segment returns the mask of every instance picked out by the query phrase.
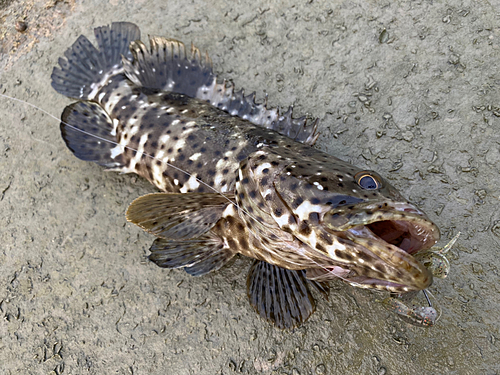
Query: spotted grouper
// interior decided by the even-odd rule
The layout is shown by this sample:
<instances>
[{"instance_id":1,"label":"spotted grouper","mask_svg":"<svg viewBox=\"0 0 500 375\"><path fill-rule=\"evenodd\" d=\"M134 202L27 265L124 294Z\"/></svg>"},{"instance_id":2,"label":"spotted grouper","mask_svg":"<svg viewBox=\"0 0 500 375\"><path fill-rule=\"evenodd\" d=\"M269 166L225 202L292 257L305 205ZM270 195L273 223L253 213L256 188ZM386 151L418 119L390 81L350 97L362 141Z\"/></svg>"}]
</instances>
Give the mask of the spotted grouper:
<instances>
[{"instance_id":1,"label":"spotted grouper","mask_svg":"<svg viewBox=\"0 0 500 375\"><path fill-rule=\"evenodd\" d=\"M80 159L93 162L115 171L136 173L153 183L161 192L142 196L132 202L126 213L128 220L155 236L149 259L163 268L183 268L187 273L197 276L219 269L238 253L254 259L247 278L247 292L251 304L261 316L281 328L292 328L304 322L314 310L315 302L311 293L311 286L326 292L328 281L339 278L355 287L384 290L398 294L427 289L433 280L431 272L413 256L434 246L439 238L439 230L420 209L410 203L392 186L376 172L361 169L312 147L318 136L318 122L292 116L291 109L283 111L255 101L255 94L245 96L243 91L235 91L232 84L219 81L213 71L210 58L193 46L189 49L177 40L150 36L148 46L141 41L139 28L132 23L120 22L95 29L97 48L84 36L80 36L59 61L52 74L52 86L59 93L78 101L66 107L62 115L61 132L67 147Z\"/></svg>"}]
</instances>

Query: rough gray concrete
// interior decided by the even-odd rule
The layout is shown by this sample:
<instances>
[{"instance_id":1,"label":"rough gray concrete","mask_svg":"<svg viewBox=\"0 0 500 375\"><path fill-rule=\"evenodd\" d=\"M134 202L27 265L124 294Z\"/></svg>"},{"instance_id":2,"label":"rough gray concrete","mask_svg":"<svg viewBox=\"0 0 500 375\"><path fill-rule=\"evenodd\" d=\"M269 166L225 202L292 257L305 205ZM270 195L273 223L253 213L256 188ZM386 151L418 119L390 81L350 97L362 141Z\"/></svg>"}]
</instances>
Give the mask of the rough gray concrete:
<instances>
[{"instance_id":1,"label":"rough gray concrete","mask_svg":"<svg viewBox=\"0 0 500 375\"><path fill-rule=\"evenodd\" d=\"M379 172L421 207L443 230L443 244L459 231L463 233L450 256L452 267L449 278L435 282L431 289L442 315L435 327L427 329L407 325L375 301L381 297L340 283L332 284L329 301L319 300L317 311L304 326L292 332L275 329L256 315L246 299L245 282L249 261L242 258L215 274L196 279L179 270L163 270L145 260L152 238L126 222L124 212L129 201L155 189L137 177L106 172L98 166L75 159L60 138L57 119L24 104L0 97L0 373L8 374L499 374L500 246L500 7L498 1L382 1L368 0L338 1L153 1L137 0L40 1L0 2L2 60L0 78L0 92L32 103L58 118L69 101L50 89L50 74L59 57L81 33L91 36L93 27L121 20L136 22L145 34L156 34L194 43L210 52L219 76L233 79L238 87L268 93L273 105L295 105L296 114L307 112L322 119L319 149ZM15 31L14 24L23 18L29 27L23 34Z\"/></svg>"}]
</instances>

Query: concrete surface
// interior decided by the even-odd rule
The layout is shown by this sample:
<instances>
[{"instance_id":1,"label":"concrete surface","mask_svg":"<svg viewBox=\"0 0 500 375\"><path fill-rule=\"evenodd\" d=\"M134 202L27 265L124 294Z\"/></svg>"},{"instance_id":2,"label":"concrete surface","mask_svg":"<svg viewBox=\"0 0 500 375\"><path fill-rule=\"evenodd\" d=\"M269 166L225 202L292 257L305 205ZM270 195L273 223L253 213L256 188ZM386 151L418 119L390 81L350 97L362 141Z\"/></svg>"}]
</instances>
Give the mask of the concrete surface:
<instances>
[{"instance_id":1,"label":"concrete surface","mask_svg":"<svg viewBox=\"0 0 500 375\"><path fill-rule=\"evenodd\" d=\"M442 228L444 244L459 230L463 233L450 256L452 266L449 278L435 282L431 289L442 315L435 327L427 329L405 324L375 301L381 296L334 282L328 302L318 297L318 309L304 326L292 332L278 330L259 318L246 300L245 282L249 261L241 258L213 275L194 279L181 270L163 270L145 260L152 237L125 221L124 212L129 202L155 188L134 176L106 173L99 166L77 160L66 148L58 131L58 121L45 113L18 102L0 97L0 373L5 374L462 374L499 374L500 250L500 5L498 1L296 1L109 0L27 1L0 1L1 74L0 92L30 102L58 118L68 101L50 88L50 73L65 49L82 33L92 37L92 27L122 20L136 22L146 34L174 37L208 50L221 77L230 78L248 91L268 92L272 105L295 105L295 114L308 113L321 118L321 136L317 147L386 176ZM24 20L29 28L22 34L14 29L16 21Z\"/></svg>"}]
</instances>

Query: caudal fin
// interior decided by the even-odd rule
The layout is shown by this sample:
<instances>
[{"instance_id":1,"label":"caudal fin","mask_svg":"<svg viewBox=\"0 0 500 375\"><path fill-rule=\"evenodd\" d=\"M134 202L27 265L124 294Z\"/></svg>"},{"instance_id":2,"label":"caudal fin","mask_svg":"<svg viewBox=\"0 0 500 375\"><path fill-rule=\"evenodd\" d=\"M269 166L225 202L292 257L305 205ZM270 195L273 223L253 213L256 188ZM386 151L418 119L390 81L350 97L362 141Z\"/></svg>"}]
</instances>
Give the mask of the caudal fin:
<instances>
[{"instance_id":1,"label":"caudal fin","mask_svg":"<svg viewBox=\"0 0 500 375\"><path fill-rule=\"evenodd\" d=\"M60 125L62 136L67 146L80 160L91 161L106 167L115 169L124 167L123 156L123 151L116 143L116 129L114 129L112 121L104 110L99 104L92 102L76 102L66 107L62 115L62 121Z\"/></svg>"},{"instance_id":2,"label":"caudal fin","mask_svg":"<svg viewBox=\"0 0 500 375\"><path fill-rule=\"evenodd\" d=\"M54 67L51 78L53 88L59 93L68 97L84 100L92 99L94 94L110 76L123 72L122 56L131 61L132 55L128 47L132 41L140 39L140 30L135 24L127 22L118 22L108 26L95 28L94 32L98 47L97 49L85 36L81 35L76 41L64 54L65 58L59 58L59 67Z\"/></svg>"}]
</instances>

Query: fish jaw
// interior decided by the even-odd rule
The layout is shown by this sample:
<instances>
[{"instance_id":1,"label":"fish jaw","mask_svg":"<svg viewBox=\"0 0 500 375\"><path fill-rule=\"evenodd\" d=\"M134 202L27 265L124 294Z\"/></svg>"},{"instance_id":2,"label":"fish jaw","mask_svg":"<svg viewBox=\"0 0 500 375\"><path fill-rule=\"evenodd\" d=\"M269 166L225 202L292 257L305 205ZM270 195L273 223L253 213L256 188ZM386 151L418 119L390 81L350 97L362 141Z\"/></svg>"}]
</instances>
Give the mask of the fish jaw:
<instances>
[{"instance_id":1,"label":"fish jaw","mask_svg":"<svg viewBox=\"0 0 500 375\"><path fill-rule=\"evenodd\" d=\"M421 290L428 288L433 283L433 277L432 272L405 250L386 241L374 234L368 227L363 226L360 226L349 229L340 235L347 238L352 243L351 246L356 248L353 265L350 269L354 272L354 276L348 276L345 280L349 283L364 288L371 288L391 291L397 293L403 293Z\"/></svg>"}]
</instances>

